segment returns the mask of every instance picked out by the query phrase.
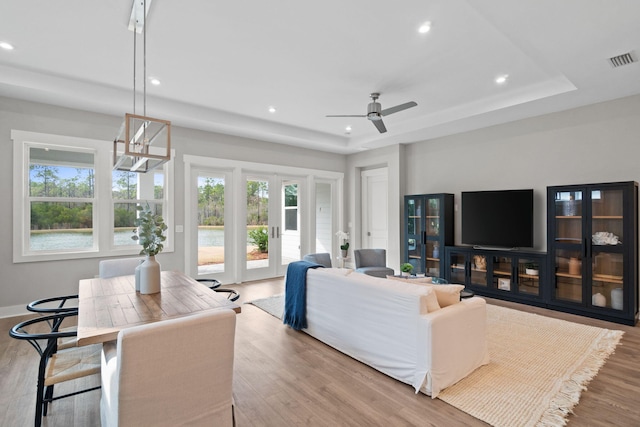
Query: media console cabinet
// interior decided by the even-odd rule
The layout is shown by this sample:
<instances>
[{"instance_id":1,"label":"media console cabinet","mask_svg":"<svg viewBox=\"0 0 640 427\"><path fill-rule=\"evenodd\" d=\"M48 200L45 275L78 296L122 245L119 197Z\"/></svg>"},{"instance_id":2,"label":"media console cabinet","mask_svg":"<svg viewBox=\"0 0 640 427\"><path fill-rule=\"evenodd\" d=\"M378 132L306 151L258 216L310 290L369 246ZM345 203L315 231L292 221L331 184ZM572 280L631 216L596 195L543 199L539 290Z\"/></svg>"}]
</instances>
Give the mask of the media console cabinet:
<instances>
[{"instance_id":1,"label":"media console cabinet","mask_svg":"<svg viewBox=\"0 0 640 427\"><path fill-rule=\"evenodd\" d=\"M451 282L464 284L479 295L533 305L634 326L638 316L638 184L634 182L611 183L547 187L547 252L494 250L449 245L445 249L445 278Z\"/></svg>"}]
</instances>

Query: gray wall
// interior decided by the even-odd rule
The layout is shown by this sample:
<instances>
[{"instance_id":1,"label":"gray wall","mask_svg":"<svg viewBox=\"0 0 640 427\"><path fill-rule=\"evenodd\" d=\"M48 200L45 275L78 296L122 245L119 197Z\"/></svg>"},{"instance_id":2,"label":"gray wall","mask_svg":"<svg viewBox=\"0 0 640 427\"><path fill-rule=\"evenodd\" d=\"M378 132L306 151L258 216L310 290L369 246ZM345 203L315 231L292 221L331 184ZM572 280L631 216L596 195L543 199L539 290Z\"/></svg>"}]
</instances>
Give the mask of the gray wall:
<instances>
[{"instance_id":1,"label":"gray wall","mask_svg":"<svg viewBox=\"0 0 640 427\"><path fill-rule=\"evenodd\" d=\"M20 263L15 265L12 261L12 213L13 171L12 159L13 145L10 137L12 129L104 140L106 144L111 144L124 117L114 117L8 98L0 96L0 148L4 153L0 158L0 194L4 200L0 207L0 316L14 314L17 307L42 297L77 293L79 279L96 276L98 269L99 258L78 260ZM172 131L172 147L176 150L175 173L175 225L184 224L184 165L181 159L184 154L230 159L341 172L345 172L346 156L237 137L181 128L173 126ZM176 233L175 252L160 254L163 269L184 269L184 233Z\"/></svg>"},{"instance_id":2,"label":"gray wall","mask_svg":"<svg viewBox=\"0 0 640 427\"><path fill-rule=\"evenodd\" d=\"M456 244L460 244L461 217L460 196L461 191L534 188L534 243L537 250L546 250L546 186L626 181L640 181L640 95L612 101L442 138L406 145L405 152L406 194L438 193L443 192L453 193L458 208L455 213Z\"/></svg>"},{"instance_id":3,"label":"gray wall","mask_svg":"<svg viewBox=\"0 0 640 427\"><path fill-rule=\"evenodd\" d=\"M194 130L174 128L172 138L178 159L188 154L321 169L346 173L344 223L351 222L354 231L359 215L359 171L377 166L390 166L390 240L395 239L394 249L399 252L401 235L401 200L403 194L453 192L459 205L460 191L477 190L531 188L535 189L535 247L540 250L546 250L545 192L548 185L553 185L640 180L640 95L626 98L442 138L344 156ZM98 259L12 264L12 144L10 138L11 129L102 139L108 144L113 138L121 122L121 118L44 105L0 97L0 146L6 154L0 157L0 192L5 201L0 207L0 316L4 307L15 306L45 296L77 292L78 279L96 275ZM162 254L163 268L182 269L184 244L177 233L176 250L171 254ZM176 191L176 224L184 224L183 191ZM182 161L175 163L176 189L184 189L184 173ZM388 260L395 266L401 254L393 253ZM460 210L456 214L456 231L460 230ZM460 244L460 235L456 232L456 243Z\"/></svg>"}]
</instances>

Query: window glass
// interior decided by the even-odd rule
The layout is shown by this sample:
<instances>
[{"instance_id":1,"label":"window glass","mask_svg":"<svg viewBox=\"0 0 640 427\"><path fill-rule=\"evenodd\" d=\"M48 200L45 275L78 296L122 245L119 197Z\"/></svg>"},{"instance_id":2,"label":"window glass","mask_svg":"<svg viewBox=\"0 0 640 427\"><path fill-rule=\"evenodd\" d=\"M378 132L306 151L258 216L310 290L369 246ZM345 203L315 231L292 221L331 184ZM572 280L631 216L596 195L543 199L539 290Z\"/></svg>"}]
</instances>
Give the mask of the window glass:
<instances>
[{"instance_id":1,"label":"window glass","mask_svg":"<svg viewBox=\"0 0 640 427\"><path fill-rule=\"evenodd\" d=\"M29 221L30 227L28 249L32 251L54 251L92 249L95 243L93 224L94 186L95 180L94 153L84 153L68 150L31 147L29 151L29 166L28 179L29 196Z\"/></svg>"}]
</instances>

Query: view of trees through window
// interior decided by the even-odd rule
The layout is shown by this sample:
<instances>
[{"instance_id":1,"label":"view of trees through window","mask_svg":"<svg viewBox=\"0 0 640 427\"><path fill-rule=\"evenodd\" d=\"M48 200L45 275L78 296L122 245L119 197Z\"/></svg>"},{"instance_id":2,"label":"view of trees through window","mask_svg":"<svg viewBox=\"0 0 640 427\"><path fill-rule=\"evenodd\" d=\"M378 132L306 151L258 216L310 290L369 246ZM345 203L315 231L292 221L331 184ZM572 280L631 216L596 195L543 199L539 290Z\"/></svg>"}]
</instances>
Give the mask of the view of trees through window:
<instances>
[{"instance_id":1,"label":"view of trees through window","mask_svg":"<svg viewBox=\"0 0 640 427\"><path fill-rule=\"evenodd\" d=\"M95 171L93 167L76 165L52 164L39 160L37 151L29 165L29 186L31 231L30 242L30 250L81 249L91 248L94 244L93 215L95 192ZM112 191L114 215L114 245L136 245L131 236L137 212L136 207L140 202L138 191L139 174L131 172L116 171L112 172ZM162 173L155 173L153 179L153 199L145 200L157 214L162 215L162 201L164 194L164 177ZM68 154L62 151L50 150L63 155ZM44 153L50 151L40 150Z\"/></svg>"}]
</instances>

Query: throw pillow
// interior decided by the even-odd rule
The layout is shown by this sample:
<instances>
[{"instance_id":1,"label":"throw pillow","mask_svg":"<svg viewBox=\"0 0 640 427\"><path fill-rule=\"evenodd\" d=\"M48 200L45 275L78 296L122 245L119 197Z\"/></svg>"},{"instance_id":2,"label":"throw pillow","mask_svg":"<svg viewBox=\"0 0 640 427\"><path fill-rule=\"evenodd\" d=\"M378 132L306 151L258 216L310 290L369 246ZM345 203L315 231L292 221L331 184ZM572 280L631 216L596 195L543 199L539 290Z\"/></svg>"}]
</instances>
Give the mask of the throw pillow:
<instances>
[{"instance_id":1,"label":"throw pillow","mask_svg":"<svg viewBox=\"0 0 640 427\"><path fill-rule=\"evenodd\" d=\"M440 285L436 284L432 284L428 286L430 286L434 289L437 297L438 302L441 308L458 303L460 300L460 295L461 291L465 288L464 285L454 284L448 284Z\"/></svg>"},{"instance_id":2,"label":"throw pillow","mask_svg":"<svg viewBox=\"0 0 640 427\"><path fill-rule=\"evenodd\" d=\"M430 277L423 277L407 276L403 276L399 277L397 276L387 275L386 278L388 279L400 281L407 283L424 284L432 283L432 278Z\"/></svg>"},{"instance_id":3,"label":"throw pillow","mask_svg":"<svg viewBox=\"0 0 640 427\"><path fill-rule=\"evenodd\" d=\"M439 310L441 308L439 304L435 290L432 288L428 288L428 291L426 295L422 296L422 302L425 304L426 312L429 313Z\"/></svg>"}]
</instances>

